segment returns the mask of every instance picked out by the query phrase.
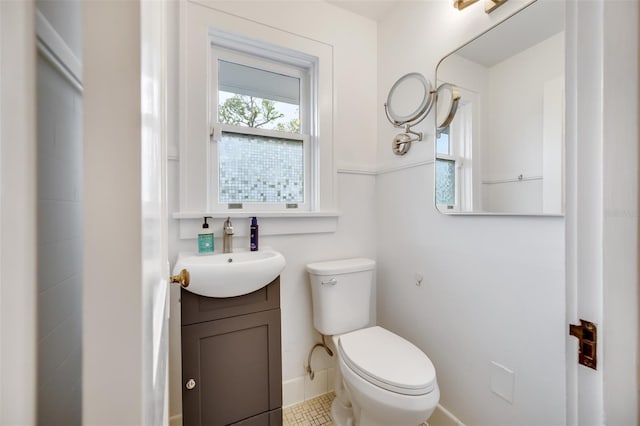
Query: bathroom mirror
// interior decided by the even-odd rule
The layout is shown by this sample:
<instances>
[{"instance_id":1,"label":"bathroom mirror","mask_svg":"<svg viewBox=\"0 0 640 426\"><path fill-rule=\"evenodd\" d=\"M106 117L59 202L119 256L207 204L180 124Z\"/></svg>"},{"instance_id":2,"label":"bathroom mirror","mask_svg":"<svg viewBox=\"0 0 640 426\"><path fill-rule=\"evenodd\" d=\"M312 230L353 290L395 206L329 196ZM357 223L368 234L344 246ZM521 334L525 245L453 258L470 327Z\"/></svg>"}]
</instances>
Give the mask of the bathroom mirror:
<instances>
[{"instance_id":1,"label":"bathroom mirror","mask_svg":"<svg viewBox=\"0 0 640 426\"><path fill-rule=\"evenodd\" d=\"M436 68L436 85L448 84L458 95L454 116L446 114L452 101L436 102L435 177L435 203L440 212L452 214L487 214L562 215L564 208L564 40L565 15L564 2L549 0L537 0L443 58Z\"/></svg>"}]
</instances>

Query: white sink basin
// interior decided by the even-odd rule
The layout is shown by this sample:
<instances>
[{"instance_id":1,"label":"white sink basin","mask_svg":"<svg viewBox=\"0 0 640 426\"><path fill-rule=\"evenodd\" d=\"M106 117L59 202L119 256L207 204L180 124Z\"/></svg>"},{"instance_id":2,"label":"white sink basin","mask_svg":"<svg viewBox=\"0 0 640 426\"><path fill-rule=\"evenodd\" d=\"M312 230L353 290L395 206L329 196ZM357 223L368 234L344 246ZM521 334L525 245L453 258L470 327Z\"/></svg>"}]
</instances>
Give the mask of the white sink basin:
<instances>
[{"instance_id":1,"label":"white sink basin","mask_svg":"<svg viewBox=\"0 0 640 426\"><path fill-rule=\"evenodd\" d=\"M265 286L275 279L285 267L286 263L282 253L269 249L255 251L236 251L232 253L221 253L210 255L199 255L192 253L180 253L174 269L174 274L178 274L182 269L186 269L190 275L190 282L186 289L191 292L202 296L222 298L239 296L253 292Z\"/></svg>"}]
</instances>

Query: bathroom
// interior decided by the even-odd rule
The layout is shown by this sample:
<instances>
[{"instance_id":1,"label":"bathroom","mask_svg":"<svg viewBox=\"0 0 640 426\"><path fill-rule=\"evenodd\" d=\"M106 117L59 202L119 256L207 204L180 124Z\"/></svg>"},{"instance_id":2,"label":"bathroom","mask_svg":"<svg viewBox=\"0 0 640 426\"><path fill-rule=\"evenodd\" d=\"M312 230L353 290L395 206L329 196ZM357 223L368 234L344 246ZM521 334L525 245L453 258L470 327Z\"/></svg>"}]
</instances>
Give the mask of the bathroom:
<instances>
[{"instance_id":1,"label":"bathroom","mask_svg":"<svg viewBox=\"0 0 640 426\"><path fill-rule=\"evenodd\" d=\"M245 36L308 40L332 62L328 95L331 144L322 148L322 197L319 214L257 214L260 227L260 247L271 247L283 254L287 264L281 275L281 302L283 407L326 393L333 387L334 361L319 350L313 354L314 381L305 372L309 350L321 337L314 329L307 263L360 256L376 260L371 321L401 335L426 353L435 366L441 395L437 415L445 424L530 425L585 424L636 424L637 386L617 364L636 369L637 349L637 144L637 97L638 5L631 1L579 3L568 1L567 75L574 77L567 89L566 207L564 216L506 215L443 215L433 203L434 130L431 116L417 127L426 137L403 156L395 156L390 145L398 130L387 122L383 106L392 83L408 72L419 72L432 82L440 59L530 2L509 0L490 14L484 13L483 0L460 11L450 1L370 2L364 9L382 8L377 18L348 10L352 1L228 2L202 0L194 3L215 10L221 31L253 27ZM144 231L140 222L140 195L125 188L128 179L139 179L140 165L121 161L129 154L140 156L127 142L139 140L140 129L119 134L99 123L126 119L116 106L136 99L109 99L111 110L97 108L99 79L126 86L132 75L107 76L97 68L108 58L124 69L140 58L140 47L128 51L114 35L136 37L142 24L130 15L135 1L111 7L107 4L87 5L83 30L85 89L85 126L86 135L115 138L113 153L85 147L85 192L101 195L85 197L85 244L91 236L104 243L104 248L86 247L84 273L99 277L91 287L85 284L83 301L83 388L81 404L85 423L135 424L142 398L123 400L143 379L125 359L147 353L135 342L146 330L132 326L145 311L140 294L127 279L113 281L109 276L140 268L142 255L118 250L122 241L139 244ZM162 50L166 48L166 155L168 239L163 243L172 267L179 252L195 251L203 209L180 208L198 197L198 183L185 195L181 161L181 98L180 13L186 2L165 2ZM179 287L169 289L168 390L168 423L181 425L181 401ZM576 357L567 325L583 317L603 325L604 369L598 373L570 368ZM249 214L232 214L235 248L248 248ZM579 295L577 280L595 276L594 291L601 294L592 308ZM496 365L511 372L509 397L492 391ZM211 220L217 250L222 249L222 214ZM109 184L104 182L105 165L119 164L122 175ZM593 94L602 77L584 71L599 63L607 92ZM593 138L590 148L577 151L574 138ZM117 315L115 306L130 296L136 300ZM139 352L130 353L109 343L115 338ZM633 340L606 331L620 327L630 331ZM628 114L615 115L617 101L626 102ZM616 145L597 134L617 134L622 142ZM595 394L582 395L587 383L597 383ZM626 46L617 42L626 39L625 27L634 35ZM105 203L121 206L120 214L103 207ZM614 158L630 159L622 169ZM101 59L88 48L103 49ZM595 43L601 47L600 57L591 48ZM148 18L147 3L139 13ZM632 103L625 93L633 86ZM631 79L631 87L615 83ZM582 403L592 397L600 403ZM631 130L616 133L622 125Z\"/></svg>"}]
</instances>

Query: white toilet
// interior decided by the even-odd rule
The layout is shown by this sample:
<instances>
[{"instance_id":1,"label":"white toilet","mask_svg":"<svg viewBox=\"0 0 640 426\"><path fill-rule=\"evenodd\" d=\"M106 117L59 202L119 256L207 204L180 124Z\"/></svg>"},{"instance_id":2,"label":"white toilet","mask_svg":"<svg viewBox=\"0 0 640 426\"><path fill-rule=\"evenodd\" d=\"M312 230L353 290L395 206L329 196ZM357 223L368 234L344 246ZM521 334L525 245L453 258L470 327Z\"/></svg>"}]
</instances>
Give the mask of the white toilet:
<instances>
[{"instance_id":1,"label":"white toilet","mask_svg":"<svg viewBox=\"0 0 640 426\"><path fill-rule=\"evenodd\" d=\"M413 344L381 327L362 328L369 324L370 300L375 262L369 259L357 258L307 264L312 290L314 326L322 334L331 336L336 349L338 365L335 382L336 398L332 405L332 416L336 426L417 426L428 419L439 401L439 393L434 366L426 355Z\"/></svg>"}]
</instances>

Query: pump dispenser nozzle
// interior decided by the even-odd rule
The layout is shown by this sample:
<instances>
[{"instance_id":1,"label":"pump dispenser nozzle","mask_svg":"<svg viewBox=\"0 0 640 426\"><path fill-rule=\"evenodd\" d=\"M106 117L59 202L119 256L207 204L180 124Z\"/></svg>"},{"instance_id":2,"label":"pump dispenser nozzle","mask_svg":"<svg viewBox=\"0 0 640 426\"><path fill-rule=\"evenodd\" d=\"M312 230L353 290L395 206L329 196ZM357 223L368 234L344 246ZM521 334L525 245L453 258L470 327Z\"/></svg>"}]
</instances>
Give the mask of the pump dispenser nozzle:
<instances>
[{"instance_id":1,"label":"pump dispenser nozzle","mask_svg":"<svg viewBox=\"0 0 640 426\"><path fill-rule=\"evenodd\" d=\"M233 231L233 227L229 216L224 223L223 228L223 253L230 253L233 251L233 247L232 240L234 232Z\"/></svg>"},{"instance_id":2,"label":"pump dispenser nozzle","mask_svg":"<svg viewBox=\"0 0 640 426\"><path fill-rule=\"evenodd\" d=\"M213 232L209 228L209 224L207 223L207 219L211 219L211 217L204 217L204 222L202 225L202 229L198 236L198 254L212 254L215 248L214 245L214 236Z\"/></svg>"}]
</instances>

